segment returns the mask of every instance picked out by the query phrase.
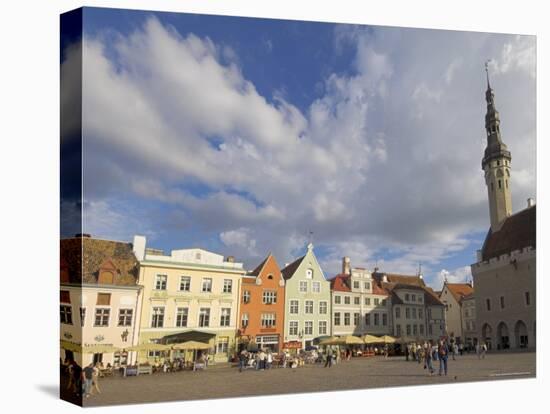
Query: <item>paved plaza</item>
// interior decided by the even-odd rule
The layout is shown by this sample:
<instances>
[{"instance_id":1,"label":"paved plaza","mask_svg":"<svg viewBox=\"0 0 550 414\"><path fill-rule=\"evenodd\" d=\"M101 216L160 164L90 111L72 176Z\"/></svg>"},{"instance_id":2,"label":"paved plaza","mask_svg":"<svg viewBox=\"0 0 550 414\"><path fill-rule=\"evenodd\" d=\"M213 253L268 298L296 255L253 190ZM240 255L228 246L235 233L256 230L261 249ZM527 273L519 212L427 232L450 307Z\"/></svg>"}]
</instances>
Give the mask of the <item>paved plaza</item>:
<instances>
[{"instance_id":1,"label":"paved plaza","mask_svg":"<svg viewBox=\"0 0 550 414\"><path fill-rule=\"evenodd\" d=\"M91 406L169 401L268 395L289 393L330 391L427 384L444 384L460 382L479 381L535 377L536 354L532 352L489 353L485 359L479 360L475 354L457 356L456 362L449 358L448 366L449 372L447 377L437 375L438 362L433 363L436 373L431 378L421 364L405 360L403 356L386 359L382 357L366 358L357 358L326 368L321 365L309 365L296 369L287 369L277 368L265 371L246 370L240 373L236 367L213 368L204 371L194 372L186 371L169 374L158 374L124 378L117 377L101 379L100 386L102 393L85 399L84 406Z\"/></svg>"}]
</instances>

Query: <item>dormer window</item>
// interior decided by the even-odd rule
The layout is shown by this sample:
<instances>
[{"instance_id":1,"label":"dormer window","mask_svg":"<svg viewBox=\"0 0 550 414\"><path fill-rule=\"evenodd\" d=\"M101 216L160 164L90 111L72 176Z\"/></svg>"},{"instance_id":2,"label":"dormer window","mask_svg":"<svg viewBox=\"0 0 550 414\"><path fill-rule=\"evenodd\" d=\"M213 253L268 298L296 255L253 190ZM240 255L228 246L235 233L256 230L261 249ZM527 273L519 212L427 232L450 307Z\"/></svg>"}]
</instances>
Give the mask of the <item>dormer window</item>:
<instances>
[{"instance_id":1,"label":"dormer window","mask_svg":"<svg viewBox=\"0 0 550 414\"><path fill-rule=\"evenodd\" d=\"M312 279L313 277L313 270L309 268L306 271L306 278L308 279Z\"/></svg>"},{"instance_id":2,"label":"dormer window","mask_svg":"<svg viewBox=\"0 0 550 414\"><path fill-rule=\"evenodd\" d=\"M267 276L267 279L272 280L273 278L273 274L272 276L271 274Z\"/></svg>"}]
</instances>

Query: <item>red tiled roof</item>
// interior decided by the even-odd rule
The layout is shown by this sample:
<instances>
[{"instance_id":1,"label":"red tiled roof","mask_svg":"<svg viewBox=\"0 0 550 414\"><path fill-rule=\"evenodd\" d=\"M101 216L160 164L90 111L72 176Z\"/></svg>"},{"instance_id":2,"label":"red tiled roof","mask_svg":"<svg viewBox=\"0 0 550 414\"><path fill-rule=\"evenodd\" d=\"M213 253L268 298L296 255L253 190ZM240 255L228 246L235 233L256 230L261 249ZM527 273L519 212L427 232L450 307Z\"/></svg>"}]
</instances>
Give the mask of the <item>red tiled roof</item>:
<instances>
[{"instance_id":1,"label":"red tiled roof","mask_svg":"<svg viewBox=\"0 0 550 414\"><path fill-rule=\"evenodd\" d=\"M473 293L473 288L467 283L445 283L446 288L449 290L457 302L461 302L462 298L472 293Z\"/></svg>"},{"instance_id":2,"label":"red tiled roof","mask_svg":"<svg viewBox=\"0 0 550 414\"><path fill-rule=\"evenodd\" d=\"M331 290L338 291L342 291L347 292L351 291L351 289L349 285L349 275L344 274L340 274L333 277L330 281Z\"/></svg>"},{"instance_id":3,"label":"red tiled roof","mask_svg":"<svg viewBox=\"0 0 550 414\"><path fill-rule=\"evenodd\" d=\"M488 232L482 248L482 258L484 261L504 254L508 254L515 250L530 246L536 249L536 205L527 208L506 218L500 229L493 233L490 228Z\"/></svg>"}]
</instances>

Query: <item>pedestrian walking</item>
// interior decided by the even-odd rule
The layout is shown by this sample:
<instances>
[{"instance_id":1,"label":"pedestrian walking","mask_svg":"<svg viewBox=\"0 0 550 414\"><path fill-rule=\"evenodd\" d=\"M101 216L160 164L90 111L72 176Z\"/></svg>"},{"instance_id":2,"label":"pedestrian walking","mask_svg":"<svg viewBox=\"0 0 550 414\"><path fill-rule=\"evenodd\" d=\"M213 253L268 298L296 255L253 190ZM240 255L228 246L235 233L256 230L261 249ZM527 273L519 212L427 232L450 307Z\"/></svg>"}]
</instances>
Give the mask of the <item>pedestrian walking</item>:
<instances>
[{"instance_id":1,"label":"pedestrian walking","mask_svg":"<svg viewBox=\"0 0 550 414\"><path fill-rule=\"evenodd\" d=\"M92 362L82 370L82 393L85 398L87 398L91 395L91 391L93 376L93 362Z\"/></svg>"},{"instance_id":2,"label":"pedestrian walking","mask_svg":"<svg viewBox=\"0 0 550 414\"><path fill-rule=\"evenodd\" d=\"M99 384L98 381L100 373L100 363L98 362L93 366L92 379L92 386L90 394L93 394L94 389L99 395L101 392L99 388Z\"/></svg>"},{"instance_id":3,"label":"pedestrian walking","mask_svg":"<svg viewBox=\"0 0 550 414\"><path fill-rule=\"evenodd\" d=\"M267 353L266 358L266 367L267 369L271 369L273 360L273 356L270 349Z\"/></svg>"},{"instance_id":4,"label":"pedestrian walking","mask_svg":"<svg viewBox=\"0 0 550 414\"><path fill-rule=\"evenodd\" d=\"M481 358L484 359L486 355L487 350L487 346L485 342L484 342L481 347Z\"/></svg>"},{"instance_id":5,"label":"pedestrian walking","mask_svg":"<svg viewBox=\"0 0 550 414\"><path fill-rule=\"evenodd\" d=\"M445 341L441 340L438 348L439 366L439 375L441 376L444 371L445 376L447 376L447 364L449 349Z\"/></svg>"},{"instance_id":6,"label":"pedestrian walking","mask_svg":"<svg viewBox=\"0 0 550 414\"><path fill-rule=\"evenodd\" d=\"M245 367L246 362L247 364L248 357L247 352L246 350L242 350L239 355L239 372L242 372Z\"/></svg>"},{"instance_id":7,"label":"pedestrian walking","mask_svg":"<svg viewBox=\"0 0 550 414\"><path fill-rule=\"evenodd\" d=\"M325 368L328 367L330 368L332 365L332 360L333 356L332 354L332 350L330 347L327 351L326 356L326 361L324 366Z\"/></svg>"},{"instance_id":8,"label":"pedestrian walking","mask_svg":"<svg viewBox=\"0 0 550 414\"><path fill-rule=\"evenodd\" d=\"M424 368L429 370L429 375L432 376L434 372L432 361L433 357L433 352L431 339L427 344L426 348L425 349L425 364Z\"/></svg>"},{"instance_id":9,"label":"pedestrian walking","mask_svg":"<svg viewBox=\"0 0 550 414\"><path fill-rule=\"evenodd\" d=\"M406 361L409 361L409 354L410 346L408 345L406 345L404 350Z\"/></svg>"},{"instance_id":10,"label":"pedestrian walking","mask_svg":"<svg viewBox=\"0 0 550 414\"><path fill-rule=\"evenodd\" d=\"M417 344L416 352L417 356L417 361L419 365L422 361L423 360L422 347L420 344Z\"/></svg>"}]
</instances>

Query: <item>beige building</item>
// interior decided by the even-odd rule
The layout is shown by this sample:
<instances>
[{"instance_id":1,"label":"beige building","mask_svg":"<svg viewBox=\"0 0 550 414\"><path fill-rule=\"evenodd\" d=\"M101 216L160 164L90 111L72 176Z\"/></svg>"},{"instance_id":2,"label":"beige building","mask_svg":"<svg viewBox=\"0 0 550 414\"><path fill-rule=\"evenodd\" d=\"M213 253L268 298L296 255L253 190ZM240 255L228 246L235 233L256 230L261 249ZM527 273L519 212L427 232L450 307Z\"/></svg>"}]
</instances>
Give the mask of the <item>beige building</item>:
<instances>
[{"instance_id":1,"label":"beige building","mask_svg":"<svg viewBox=\"0 0 550 414\"><path fill-rule=\"evenodd\" d=\"M445 323L444 306L433 290L426 285L421 275L402 275L379 272L376 268L373 276L382 288L390 293L392 326L394 336L402 338L406 341L421 341L430 339L435 341L444 336Z\"/></svg>"},{"instance_id":2,"label":"beige building","mask_svg":"<svg viewBox=\"0 0 550 414\"><path fill-rule=\"evenodd\" d=\"M140 263L139 282L143 287L143 295L139 339L139 343L175 343L193 340L207 342L212 346L208 352L211 362L227 362L235 349L235 341L239 311L239 296L241 279L245 274L242 263L235 263L232 257L225 258L220 255L201 249L192 249L172 250L168 256L161 251L147 248L145 236L135 236L133 246L134 252ZM162 359L165 355L160 351L140 352L139 359L152 361Z\"/></svg>"},{"instance_id":3,"label":"beige building","mask_svg":"<svg viewBox=\"0 0 550 414\"><path fill-rule=\"evenodd\" d=\"M464 329L464 318L463 301L464 297L473 294L473 288L471 283L450 283L445 281L441 290L439 297L445 306L445 329L447 335L454 338L458 344L465 343ZM472 301L467 303L471 306Z\"/></svg>"},{"instance_id":4,"label":"beige building","mask_svg":"<svg viewBox=\"0 0 550 414\"><path fill-rule=\"evenodd\" d=\"M461 302L462 320L462 336L464 340L464 345L469 349L473 349L478 342L478 337L476 321L476 311L475 298L474 293L472 293L463 297Z\"/></svg>"},{"instance_id":5,"label":"beige building","mask_svg":"<svg viewBox=\"0 0 550 414\"><path fill-rule=\"evenodd\" d=\"M528 200L527 208L512 215L511 194L511 154L501 139L499 114L495 107L493 91L488 81L488 88L486 93L487 107L486 121L487 145L482 161L489 203L490 227L482 247L478 252L477 262L471 265L475 286L475 296L478 337L480 341L486 342L489 348L504 349L510 348L535 347L536 343L536 207L532 199Z\"/></svg>"},{"instance_id":6,"label":"beige building","mask_svg":"<svg viewBox=\"0 0 550 414\"><path fill-rule=\"evenodd\" d=\"M62 349L61 358L77 361L81 366L94 362L101 362L105 365L123 366L133 361L135 353L124 351L124 348L137 344L141 287L137 283L137 262L130 243L96 239L86 235L61 240L61 282L60 291L61 345Z\"/></svg>"},{"instance_id":7,"label":"beige building","mask_svg":"<svg viewBox=\"0 0 550 414\"><path fill-rule=\"evenodd\" d=\"M342 273L331 279L332 309L332 335L352 335L361 336L366 334L383 335L392 333L391 318L391 305L388 299L389 293L378 285L370 272L363 268L351 268L350 257L343 257Z\"/></svg>"}]
</instances>

